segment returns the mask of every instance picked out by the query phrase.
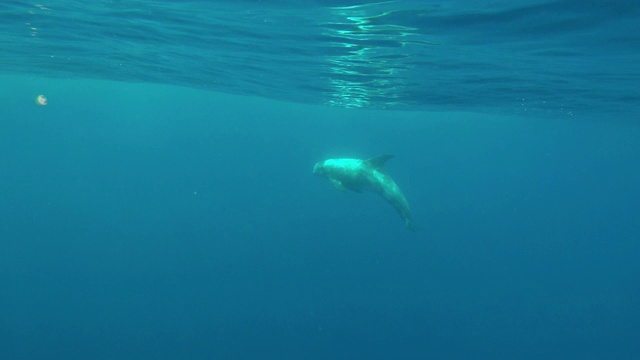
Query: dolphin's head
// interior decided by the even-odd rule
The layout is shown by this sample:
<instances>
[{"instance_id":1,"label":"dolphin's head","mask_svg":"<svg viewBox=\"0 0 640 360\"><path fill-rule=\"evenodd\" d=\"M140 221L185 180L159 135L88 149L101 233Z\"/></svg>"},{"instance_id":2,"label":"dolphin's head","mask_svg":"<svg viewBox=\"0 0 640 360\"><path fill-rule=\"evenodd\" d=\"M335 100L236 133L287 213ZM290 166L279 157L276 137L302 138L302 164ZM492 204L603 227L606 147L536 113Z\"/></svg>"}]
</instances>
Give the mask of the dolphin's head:
<instances>
[{"instance_id":1,"label":"dolphin's head","mask_svg":"<svg viewBox=\"0 0 640 360\"><path fill-rule=\"evenodd\" d=\"M313 173L318 176L330 178L338 177L346 173L348 174L358 172L362 167L363 161L356 159L345 159L341 158L339 159L329 159L319 162L314 165Z\"/></svg>"},{"instance_id":2,"label":"dolphin's head","mask_svg":"<svg viewBox=\"0 0 640 360\"><path fill-rule=\"evenodd\" d=\"M319 162L314 165L313 174L319 176L326 176L326 169L324 165L324 162Z\"/></svg>"}]
</instances>

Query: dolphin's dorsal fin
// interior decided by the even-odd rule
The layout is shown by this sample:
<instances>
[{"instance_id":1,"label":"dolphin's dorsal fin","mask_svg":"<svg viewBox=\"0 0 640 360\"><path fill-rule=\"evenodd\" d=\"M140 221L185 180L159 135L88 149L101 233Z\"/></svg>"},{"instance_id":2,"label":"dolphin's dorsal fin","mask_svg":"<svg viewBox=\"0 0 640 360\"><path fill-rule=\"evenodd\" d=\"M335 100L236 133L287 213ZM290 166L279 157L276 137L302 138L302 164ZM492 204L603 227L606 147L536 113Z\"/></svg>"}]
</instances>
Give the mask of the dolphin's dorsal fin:
<instances>
[{"instance_id":1,"label":"dolphin's dorsal fin","mask_svg":"<svg viewBox=\"0 0 640 360\"><path fill-rule=\"evenodd\" d=\"M385 155L380 155L366 160L371 166L380 170L384 169L384 164L390 159L394 157L394 155L384 154Z\"/></svg>"}]
</instances>

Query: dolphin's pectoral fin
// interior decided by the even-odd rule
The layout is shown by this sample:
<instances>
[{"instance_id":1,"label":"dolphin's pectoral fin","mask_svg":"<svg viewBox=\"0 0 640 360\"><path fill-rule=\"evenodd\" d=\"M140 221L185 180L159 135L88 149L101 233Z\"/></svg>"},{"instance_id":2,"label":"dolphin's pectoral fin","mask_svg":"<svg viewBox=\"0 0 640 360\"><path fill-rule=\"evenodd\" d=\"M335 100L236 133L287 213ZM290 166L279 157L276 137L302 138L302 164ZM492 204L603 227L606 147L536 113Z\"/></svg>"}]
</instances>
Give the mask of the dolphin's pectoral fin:
<instances>
[{"instance_id":1,"label":"dolphin's pectoral fin","mask_svg":"<svg viewBox=\"0 0 640 360\"><path fill-rule=\"evenodd\" d=\"M354 186L352 184L346 183L342 183L343 187L354 192L358 193L362 193L362 191L360 187Z\"/></svg>"},{"instance_id":2,"label":"dolphin's pectoral fin","mask_svg":"<svg viewBox=\"0 0 640 360\"><path fill-rule=\"evenodd\" d=\"M345 191L347 190L344 185L343 185L341 181L334 179L329 179L332 185L336 188L341 191Z\"/></svg>"},{"instance_id":3,"label":"dolphin's pectoral fin","mask_svg":"<svg viewBox=\"0 0 640 360\"><path fill-rule=\"evenodd\" d=\"M330 179L330 180L333 185L333 186L342 191L352 190L353 192L362 193L362 190L357 186L348 182L343 182L336 179Z\"/></svg>"},{"instance_id":4,"label":"dolphin's pectoral fin","mask_svg":"<svg viewBox=\"0 0 640 360\"><path fill-rule=\"evenodd\" d=\"M387 161L394 157L394 155L385 154L383 155L378 156L365 160L373 167L382 170L386 161Z\"/></svg>"}]
</instances>

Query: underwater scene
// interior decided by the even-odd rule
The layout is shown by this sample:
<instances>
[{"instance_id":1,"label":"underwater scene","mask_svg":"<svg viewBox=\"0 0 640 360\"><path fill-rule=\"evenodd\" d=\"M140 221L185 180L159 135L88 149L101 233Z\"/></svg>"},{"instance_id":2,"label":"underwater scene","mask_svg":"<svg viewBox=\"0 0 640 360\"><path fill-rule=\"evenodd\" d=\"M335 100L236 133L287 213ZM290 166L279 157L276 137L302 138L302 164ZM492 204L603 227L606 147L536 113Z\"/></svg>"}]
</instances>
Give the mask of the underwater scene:
<instances>
[{"instance_id":1,"label":"underwater scene","mask_svg":"<svg viewBox=\"0 0 640 360\"><path fill-rule=\"evenodd\" d=\"M0 359L639 359L640 351L640 1L521 0L380 1L310 0L171 1L123 0L29 2L9 0L0 5Z\"/></svg>"}]
</instances>

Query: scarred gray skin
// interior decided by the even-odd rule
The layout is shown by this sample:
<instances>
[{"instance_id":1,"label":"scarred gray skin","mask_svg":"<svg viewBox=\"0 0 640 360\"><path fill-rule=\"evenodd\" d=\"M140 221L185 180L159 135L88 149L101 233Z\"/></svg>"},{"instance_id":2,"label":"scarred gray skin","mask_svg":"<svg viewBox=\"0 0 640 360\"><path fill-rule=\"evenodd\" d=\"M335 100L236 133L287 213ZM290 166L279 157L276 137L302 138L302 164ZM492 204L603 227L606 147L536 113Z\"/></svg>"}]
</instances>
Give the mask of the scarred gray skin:
<instances>
[{"instance_id":1,"label":"scarred gray skin","mask_svg":"<svg viewBox=\"0 0 640 360\"><path fill-rule=\"evenodd\" d=\"M408 202L400 189L391 177L384 171L383 167L385 162L393 157L392 155L382 155L367 160L357 159L329 159L315 164L313 171L314 174L322 177L328 178L335 187L343 191L350 190L360 193L363 191L369 191L380 195L389 203L393 206L403 219L407 228L415 232L415 230Z\"/></svg>"}]
</instances>

